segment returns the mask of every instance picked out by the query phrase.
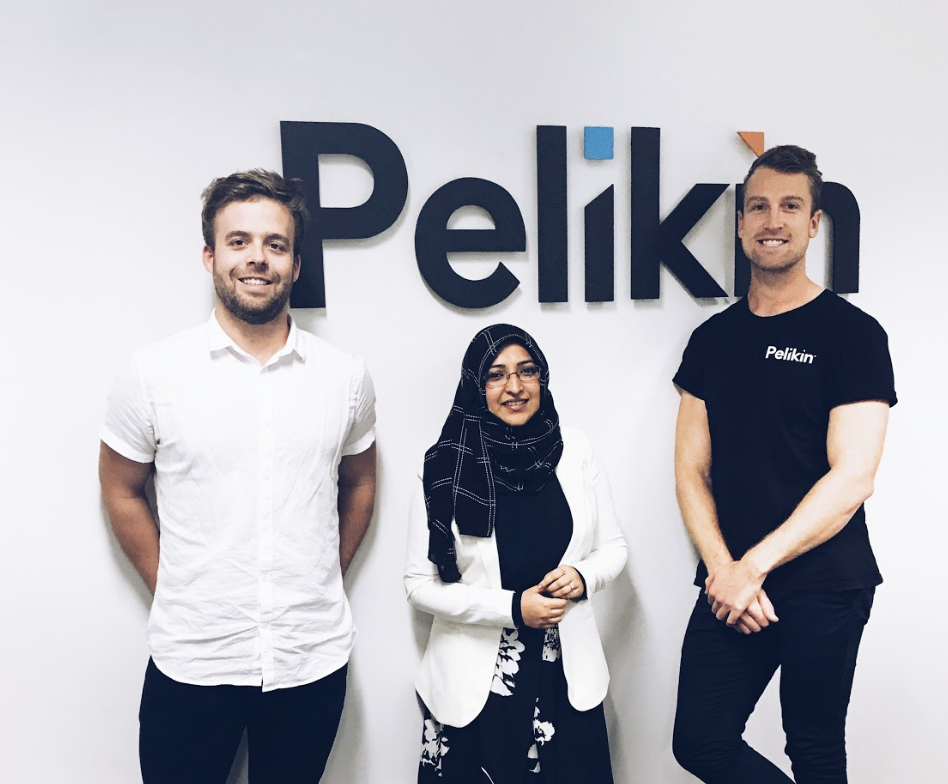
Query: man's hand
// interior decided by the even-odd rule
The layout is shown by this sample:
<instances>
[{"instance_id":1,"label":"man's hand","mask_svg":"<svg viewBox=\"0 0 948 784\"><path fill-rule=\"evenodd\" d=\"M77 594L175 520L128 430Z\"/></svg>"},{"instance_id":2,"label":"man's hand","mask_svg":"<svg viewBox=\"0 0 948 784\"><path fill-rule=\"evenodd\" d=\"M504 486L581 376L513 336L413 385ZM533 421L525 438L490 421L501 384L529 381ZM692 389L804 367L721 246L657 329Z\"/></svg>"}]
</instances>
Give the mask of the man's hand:
<instances>
[{"instance_id":1,"label":"man's hand","mask_svg":"<svg viewBox=\"0 0 948 784\"><path fill-rule=\"evenodd\" d=\"M779 620L775 612L774 608L765 591L761 588L756 598L733 626L735 630L744 634L752 634L760 631L771 623Z\"/></svg>"},{"instance_id":2,"label":"man's hand","mask_svg":"<svg viewBox=\"0 0 948 784\"><path fill-rule=\"evenodd\" d=\"M585 586L582 578L574 567L567 565L563 565L547 573L536 588L551 597L571 600L580 598L585 592Z\"/></svg>"},{"instance_id":3,"label":"man's hand","mask_svg":"<svg viewBox=\"0 0 948 784\"><path fill-rule=\"evenodd\" d=\"M537 585L524 591L521 595L521 611L524 622L528 627L546 629L555 625L561 621L564 616L567 600L562 598L552 598L544 595Z\"/></svg>"},{"instance_id":4,"label":"man's hand","mask_svg":"<svg viewBox=\"0 0 948 784\"><path fill-rule=\"evenodd\" d=\"M755 623L759 628L762 621L776 620L776 617L770 619L761 604L759 599L765 575L752 568L748 562L742 560L727 562L710 571L705 584L705 591L713 612L718 620L724 620L730 626L735 626L745 613L750 609L745 626L752 631L760 631L752 627ZM766 604L773 615L773 608L764 594Z\"/></svg>"}]
</instances>

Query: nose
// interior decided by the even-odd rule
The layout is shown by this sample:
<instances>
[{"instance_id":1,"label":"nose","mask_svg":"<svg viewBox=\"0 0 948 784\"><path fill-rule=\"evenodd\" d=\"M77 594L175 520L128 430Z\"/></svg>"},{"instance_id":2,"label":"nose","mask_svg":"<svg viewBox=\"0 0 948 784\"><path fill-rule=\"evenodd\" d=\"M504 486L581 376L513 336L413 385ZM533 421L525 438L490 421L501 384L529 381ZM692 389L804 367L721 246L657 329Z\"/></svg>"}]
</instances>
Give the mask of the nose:
<instances>
[{"instance_id":1,"label":"nose","mask_svg":"<svg viewBox=\"0 0 948 784\"><path fill-rule=\"evenodd\" d=\"M509 392L515 393L523 389L523 385L518 374L514 373L508 375L505 390Z\"/></svg>"},{"instance_id":2,"label":"nose","mask_svg":"<svg viewBox=\"0 0 948 784\"><path fill-rule=\"evenodd\" d=\"M262 242L252 242L250 246L250 252L247 257L247 263L251 265L262 266L267 266L267 258L264 250L264 246Z\"/></svg>"},{"instance_id":3,"label":"nose","mask_svg":"<svg viewBox=\"0 0 948 784\"><path fill-rule=\"evenodd\" d=\"M770 229L778 229L782 227L784 222L783 218L784 218L783 214L779 207L776 207L768 210L766 217L766 226Z\"/></svg>"}]
</instances>

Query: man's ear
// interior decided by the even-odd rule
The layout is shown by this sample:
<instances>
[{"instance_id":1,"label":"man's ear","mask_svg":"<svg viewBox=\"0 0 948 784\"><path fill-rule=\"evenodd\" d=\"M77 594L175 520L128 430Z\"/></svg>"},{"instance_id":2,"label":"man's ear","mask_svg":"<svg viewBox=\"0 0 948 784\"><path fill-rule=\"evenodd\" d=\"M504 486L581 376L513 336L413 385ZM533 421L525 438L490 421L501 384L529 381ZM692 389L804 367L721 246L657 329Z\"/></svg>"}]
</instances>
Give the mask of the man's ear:
<instances>
[{"instance_id":1,"label":"man's ear","mask_svg":"<svg viewBox=\"0 0 948 784\"><path fill-rule=\"evenodd\" d=\"M214 250L208 246L205 245L202 254L202 261L205 268L209 273L213 273Z\"/></svg>"},{"instance_id":2,"label":"man's ear","mask_svg":"<svg viewBox=\"0 0 948 784\"><path fill-rule=\"evenodd\" d=\"M817 210L811 215L809 227L809 236L811 239L816 237L818 233L822 214L822 210Z\"/></svg>"}]
</instances>

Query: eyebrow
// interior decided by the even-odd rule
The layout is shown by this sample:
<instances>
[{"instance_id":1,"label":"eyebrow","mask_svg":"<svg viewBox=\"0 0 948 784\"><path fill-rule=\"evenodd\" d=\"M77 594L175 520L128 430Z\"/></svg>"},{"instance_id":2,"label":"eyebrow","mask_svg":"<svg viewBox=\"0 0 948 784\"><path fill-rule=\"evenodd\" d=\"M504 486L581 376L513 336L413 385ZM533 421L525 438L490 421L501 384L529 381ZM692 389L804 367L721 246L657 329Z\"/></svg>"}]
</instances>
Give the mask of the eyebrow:
<instances>
[{"instance_id":1,"label":"eyebrow","mask_svg":"<svg viewBox=\"0 0 948 784\"><path fill-rule=\"evenodd\" d=\"M531 358L529 359L523 360L516 363L518 367L528 364L538 364ZM489 369L500 368L506 368L506 365L499 363L493 363Z\"/></svg>"},{"instance_id":2,"label":"eyebrow","mask_svg":"<svg viewBox=\"0 0 948 784\"><path fill-rule=\"evenodd\" d=\"M769 203L769 200L763 196L750 196L745 199L745 203ZM805 201L804 197L793 195L780 197L778 201L783 202L788 201L801 202Z\"/></svg>"},{"instance_id":3,"label":"eyebrow","mask_svg":"<svg viewBox=\"0 0 948 784\"><path fill-rule=\"evenodd\" d=\"M268 242L278 240L288 245L290 241L288 237L279 233L266 234L263 241ZM252 234L244 230L234 230L225 234L225 240L236 238L249 238Z\"/></svg>"}]
</instances>

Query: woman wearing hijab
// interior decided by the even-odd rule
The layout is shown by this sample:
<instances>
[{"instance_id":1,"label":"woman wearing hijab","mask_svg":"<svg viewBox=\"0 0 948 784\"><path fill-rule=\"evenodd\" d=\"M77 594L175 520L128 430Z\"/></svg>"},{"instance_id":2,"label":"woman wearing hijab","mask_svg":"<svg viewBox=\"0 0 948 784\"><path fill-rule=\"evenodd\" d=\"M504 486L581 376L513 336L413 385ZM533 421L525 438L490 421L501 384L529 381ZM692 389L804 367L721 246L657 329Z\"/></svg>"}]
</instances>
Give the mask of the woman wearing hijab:
<instances>
[{"instance_id":1,"label":"woman wearing hijab","mask_svg":"<svg viewBox=\"0 0 948 784\"><path fill-rule=\"evenodd\" d=\"M426 709L418 781L445 784L521 784L525 782L613 784L603 707L609 676L589 597L622 571L628 552L617 521L608 480L583 433L561 426L548 386L550 368L532 336L516 327L499 323L478 332L467 349L454 402L437 443L429 449L412 505L405 584L411 606L435 616L415 687Z\"/></svg>"}]
</instances>

